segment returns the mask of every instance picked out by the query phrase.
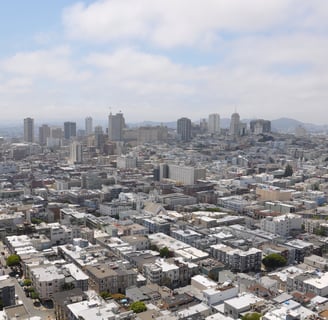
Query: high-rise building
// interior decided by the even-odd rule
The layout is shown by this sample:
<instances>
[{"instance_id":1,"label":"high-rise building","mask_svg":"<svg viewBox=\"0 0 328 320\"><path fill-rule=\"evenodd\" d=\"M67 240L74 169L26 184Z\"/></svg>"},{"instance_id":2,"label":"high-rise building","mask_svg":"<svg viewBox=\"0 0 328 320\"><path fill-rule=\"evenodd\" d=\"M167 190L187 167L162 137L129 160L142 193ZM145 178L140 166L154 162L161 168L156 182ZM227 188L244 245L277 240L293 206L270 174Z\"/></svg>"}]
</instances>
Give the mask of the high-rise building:
<instances>
[{"instance_id":1,"label":"high-rise building","mask_svg":"<svg viewBox=\"0 0 328 320\"><path fill-rule=\"evenodd\" d=\"M71 139L71 137L76 137L76 123L74 122L65 122L64 125L64 138L67 140Z\"/></svg>"},{"instance_id":2,"label":"high-rise building","mask_svg":"<svg viewBox=\"0 0 328 320\"><path fill-rule=\"evenodd\" d=\"M229 130L230 135L238 136L239 135L240 125L240 117L238 113L233 113L231 117L230 126L230 132Z\"/></svg>"},{"instance_id":3,"label":"high-rise building","mask_svg":"<svg viewBox=\"0 0 328 320\"><path fill-rule=\"evenodd\" d=\"M82 163L83 158L82 155L82 144L76 141L73 141L70 145L70 155L69 162L73 164L78 163Z\"/></svg>"},{"instance_id":4,"label":"high-rise building","mask_svg":"<svg viewBox=\"0 0 328 320\"><path fill-rule=\"evenodd\" d=\"M27 142L34 142L34 119L28 117L24 119L24 141Z\"/></svg>"},{"instance_id":5,"label":"high-rise building","mask_svg":"<svg viewBox=\"0 0 328 320\"><path fill-rule=\"evenodd\" d=\"M123 141L123 130L125 126L125 121L122 113L120 112L115 115L114 116L111 112L109 115L108 122L108 134L109 140L114 141Z\"/></svg>"},{"instance_id":6,"label":"high-rise building","mask_svg":"<svg viewBox=\"0 0 328 320\"><path fill-rule=\"evenodd\" d=\"M39 144L43 146L47 144L47 138L51 137L50 136L50 128L47 124L43 124L40 128L39 126Z\"/></svg>"},{"instance_id":7,"label":"high-rise building","mask_svg":"<svg viewBox=\"0 0 328 320\"><path fill-rule=\"evenodd\" d=\"M220 133L220 115L216 113L214 114L210 114L208 120L208 129L209 133Z\"/></svg>"},{"instance_id":8,"label":"high-rise building","mask_svg":"<svg viewBox=\"0 0 328 320\"><path fill-rule=\"evenodd\" d=\"M85 134L88 136L92 134L93 132L93 121L92 117L88 116L90 117L86 117L85 122Z\"/></svg>"},{"instance_id":9,"label":"high-rise building","mask_svg":"<svg viewBox=\"0 0 328 320\"><path fill-rule=\"evenodd\" d=\"M185 117L178 119L177 124L177 132L179 136L182 141L186 142L191 140L191 120Z\"/></svg>"},{"instance_id":10,"label":"high-rise building","mask_svg":"<svg viewBox=\"0 0 328 320\"><path fill-rule=\"evenodd\" d=\"M63 129L60 127L51 127L50 132L50 137L56 139L62 139L63 137Z\"/></svg>"},{"instance_id":11,"label":"high-rise building","mask_svg":"<svg viewBox=\"0 0 328 320\"><path fill-rule=\"evenodd\" d=\"M137 137L138 144L149 143L167 142L168 133L168 131L167 127L163 126L149 126L145 127L139 127L138 130L138 139Z\"/></svg>"},{"instance_id":12,"label":"high-rise building","mask_svg":"<svg viewBox=\"0 0 328 320\"><path fill-rule=\"evenodd\" d=\"M95 144L97 148L102 148L104 146L105 140L105 135L104 135L102 126L96 126L94 131L95 139Z\"/></svg>"},{"instance_id":13,"label":"high-rise building","mask_svg":"<svg viewBox=\"0 0 328 320\"><path fill-rule=\"evenodd\" d=\"M250 129L251 133L255 134L270 133L271 131L271 123L269 120L257 119L255 120L251 120L250 123Z\"/></svg>"}]
</instances>

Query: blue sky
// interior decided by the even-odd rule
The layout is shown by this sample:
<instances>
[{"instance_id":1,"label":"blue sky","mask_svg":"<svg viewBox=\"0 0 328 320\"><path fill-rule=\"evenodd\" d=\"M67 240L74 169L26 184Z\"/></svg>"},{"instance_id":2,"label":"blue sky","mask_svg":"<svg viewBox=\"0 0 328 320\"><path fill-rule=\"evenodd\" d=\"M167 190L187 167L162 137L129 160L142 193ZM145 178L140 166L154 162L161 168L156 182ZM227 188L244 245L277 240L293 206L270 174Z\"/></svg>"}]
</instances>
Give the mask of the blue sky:
<instances>
[{"instance_id":1,"label":"blue sky","mask_svg":"<svg viewBox=\"0 0 328 320\"><path fill-rule=\"evenodd\" d=\"M218 113L223 117L228 117L237 109L242 118L257 118L274 119L280 117L292 117L305 122L327 123L328 70L328 1L321 0L128 0L73 1L12 0L1 3L0 18L0 106L3 120L18 120L30 116L41 122L60 120L78 120L90 115L96 119L106 119L110 106L113 112L122 110L128 122L147 120L170 121L186 115L195 121L206 117L211 113Z\"/></svg>"}]
</instances>

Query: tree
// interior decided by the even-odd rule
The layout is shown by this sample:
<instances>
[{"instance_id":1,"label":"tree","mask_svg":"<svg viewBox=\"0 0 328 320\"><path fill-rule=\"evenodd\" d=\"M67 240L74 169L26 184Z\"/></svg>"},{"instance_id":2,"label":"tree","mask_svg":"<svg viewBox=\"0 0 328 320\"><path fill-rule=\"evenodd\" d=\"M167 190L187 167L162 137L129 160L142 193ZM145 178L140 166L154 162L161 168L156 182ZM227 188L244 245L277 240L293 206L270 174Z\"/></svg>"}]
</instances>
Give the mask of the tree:
<instances>
[{"instance_id":1,"label":"tree","mask_svg":"<svg viewBox=\"0 0 328 320\"><path fill-rule=\"evenodd\" d=\"M160 257L164 258L162 257L168 258L170 256L170 252L168 248L166 247L162 247L164 248L160 249L159 254L160 252Z\"/></svg>"},{"instance_id":2,"label":"tree","mask_svg":"<svg viewBox=\"0 0 328 320\"><path fill-rule=\"evenodd\" d=\"M157 245L153 244L151 244L150 249L150 250L159 252L159 249Z\"/></svg>"},{"instance_id":3,"label":"tree","mask_svg":"<svg viewBox=\"0 0 328 320\"><path fill-rule=\"evenodd\" d=\"M267 255L262 261L262 262L268 270L269 269L274 269L276 268L285 266L287 263L287 259L281 255L276 253L274 253Z\"/></svg>"},{"instance_id":4,"label":"tree","mask_svg":"<svg viewBox=\"0 0 328 320\"><path fill-rule=\"evenodd\" d=\"M101 292L100 295L104 300L111 298L111 294L105 291L103 292Z\"/></svg>"},{"instance_id":5,"label":"tree","mask_svg":"<svg viewBox=\"0 0 328 320\"><path fill-rule=\"evenodd\" d=\"M261 318L261 314L256 312L252 313L249 313L245 314L242 318L242 320L259 320Z\"/></svg>"},{"instance_id":6,"label":"tree","mask_svg":"<svg viewBox=\"0 0 328 320\"><path fill-rule=\"evenodd\" d=\"M130 310L135 311L133 312L138 313L143 312L147 310L147 308L144 302L140 301L136 301L132 303L130 307Z\"/></svg>"},{"instance_id":7,"label":"tree","mask_svg":"<svg viewBox=\"0 0 328 320\"><path fill-rule=\"evenodd\" d=\"M314 233L319 236L326 236L326 232L324 228L320 227L320 228L315 229Z\"/></svg>"},{"instance_id":8,"label":"tree","mask_svg":"<svg viewBox=\"0 0 328 320\"><path fill-rule=\"evenodd\" d=\"M34 299L38 299L39 298L39 294L37 292L33 291L32 293L31 291L31 298Z\"/></svg>"},{"instance_id":9,"label":"tree","mask_svg":"<svg viewBox=\"0 0 328 320\"><path fill-rule=\"evenodd\" d=\"M31 220L32 224L37 224L38 225L44 221L38 218L32 218Z\"/></svg>"},{"instance_id":10,"label":"tree","mask_svg":"<svg viewBox=\"0 0 328 320\"><path fill-rule=\"evenodd\" d=\"M27 286L28 287L32 285L32 281L30 279L26 278L25 280L24 278L23 285L23 286Z\"/></svg>"},{"instance_id":11,"label":"tree","mask_svg":"<svg viewBox=\"0 0 328 320\"><path fill-rule=\"evenodd\" d=\"M293 169L291 165L289 164L287 164L285 168L284 177L288 177L293 175Z\"/></svg>"},{"instance_id":12,"label":"tree","mask_svg":"<svg viewBox=\"0 0 328 320\"><path fill-rule=\"evenodd\" d=\"M8 257L6 261L7 265L7 266L12 267L10 266L15 266L19 265L20 261L20 257L18 255L14 254L13 254L9 256Z\"/></svg>"}]
</instances>

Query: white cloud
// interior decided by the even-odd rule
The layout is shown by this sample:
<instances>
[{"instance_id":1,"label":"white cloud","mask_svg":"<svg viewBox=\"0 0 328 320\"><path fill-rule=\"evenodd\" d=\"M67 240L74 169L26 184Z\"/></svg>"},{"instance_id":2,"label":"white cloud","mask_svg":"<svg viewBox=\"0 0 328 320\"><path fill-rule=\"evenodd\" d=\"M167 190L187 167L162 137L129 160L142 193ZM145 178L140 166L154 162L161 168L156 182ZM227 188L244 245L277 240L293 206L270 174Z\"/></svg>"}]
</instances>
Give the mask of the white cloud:
<instances>
[{"instance_id":1,"label":"white cloud","mask_svg":"<svg viewBox=\"0 0 328 320\"><path fill-rule=\"evenodd\" d=\"M89 75L85 72L76 71L71 60L71 51L68 47L62 46L64 47L58 47L46 50L38 50L26 52L19 52L8 58L0 61L0 69L7 73L17 75L21 75L40 79L45 78L61 81L84 79Z\"/></svg>"},{"instance_id":2,"label":"white cloud","mask_svg":"<svg viewBox=\"0 0 328 320\"><path fill-rule=\"evenodd\" d=\"M87 5L80 3L66 9L63 14L63 22L69 35L73 38L89 41L106 42L115 40L136 39L149 41L161 47L171 47L185 45L190 46L203 44L216 38L216 32L234 32L238 33L267 31L290 19L290 13L289 9L295 0L210 0L137 0L103 0Z\"/></svg>"},{"instance_id":3,"label":"white cloud","mask_svg":"<svg viewBox=\"0 0 328 320\"><path fill-rule=\"evenodd\" d=\"M15 53L0 61L0 74L1 110L10 105L12 114L20 114L21 105L32 106L28 111L38 108L37 116L48 118L58 117L72 119L92 113L94 117L106 117L110 105L114 109L123 111L129 122L148 119L165 121L187 116L194 120L206 117L209 113L218 112L224 117L229 117L236 107L242 118L254 117L273 118L284 116L298 117L302 120L319 122L326 121L322 115L328 96L328 82L326 58L328 54L327 27L328 6L326 1L284 0L177 0L101 0L87 5L80 3L66 9L62 16L69 45ZM58 34L48 37L46 32L35 37L43 47L50 46L52 37L63 40Z\"/></svg>"}]
</instances>

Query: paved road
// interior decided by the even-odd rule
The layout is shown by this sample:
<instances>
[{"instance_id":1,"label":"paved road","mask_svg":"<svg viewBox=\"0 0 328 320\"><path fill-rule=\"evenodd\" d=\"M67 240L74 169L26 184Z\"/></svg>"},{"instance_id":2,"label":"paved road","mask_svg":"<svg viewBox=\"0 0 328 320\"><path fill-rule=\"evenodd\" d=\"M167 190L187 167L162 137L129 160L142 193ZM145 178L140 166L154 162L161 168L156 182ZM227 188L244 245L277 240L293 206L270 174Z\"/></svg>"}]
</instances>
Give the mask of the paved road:
<instances>
[{"instance_id":1,"label":"paved road","mask_svg":"<svg viewBox=\"0 0 328 320\"><path fill-rule=\"evenodd\" d=\"M22 301L22 302L27 310L31 316L38 316L42 318L42 320L46 320L55 319L55 316L54 309L47 309L42 306L40 307L35 307L31 298L26 297L25 293L22 287L16 278L12 278L14 279L15 289L15 293L18 297L18 300ZM8 252L2 242L0 240L0 263L2 267L5 272L5 274L10 274L8 273L12 270L9 268L5 269L4 267L6 263L5 259L8 254ZM5 255L2 255L1 252L5 252Z\"/></svg>"},{"instance_id":2,"label":"paved road","mask_svg":"<svg viewBox=\"0 0 328 320\"><path fill-rule=\"evenodd\" d=\"M15 292L18 296L18 300L21 300L31 316L39 316L44 320L55 319L54 313L54 309L48 310L41 306L42 307L35 307L33 303L33 299L26 297L25 293L22 287L18 282L17 279L14 280L15 284Z\"/></svg>"}]
</instances>

